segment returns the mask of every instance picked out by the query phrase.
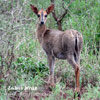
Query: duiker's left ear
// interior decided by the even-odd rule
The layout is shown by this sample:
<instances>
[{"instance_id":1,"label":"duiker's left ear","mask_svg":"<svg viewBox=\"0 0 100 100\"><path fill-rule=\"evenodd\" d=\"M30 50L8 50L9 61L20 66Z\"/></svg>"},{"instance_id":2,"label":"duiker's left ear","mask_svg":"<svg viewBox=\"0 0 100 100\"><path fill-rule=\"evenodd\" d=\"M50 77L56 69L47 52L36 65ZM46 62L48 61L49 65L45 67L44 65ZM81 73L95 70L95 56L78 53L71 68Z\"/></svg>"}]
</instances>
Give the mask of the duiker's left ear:
<instances>
[{"instance_id":1,"label":"duiker's left ear","mask_svg":"<svg viewBox=\"0 0 100 100\"><path fill-rule=\"evenodd\" d=\"M37 7L33 6L35 5L30 4L30 8L31 7L33 12L37 15L38 13L38 11Z\"/></svg>"},{"instance_id":2,"label":"duiker's left ear","mask_svg":"<svg viewBox=\"0 0 100 100\"><path fill-rule=\"evenodd\" d=\"M54 4L51 4L47 9L46 11L48 15L49 14L54 10Z\"/></svg>"}]
</instances>

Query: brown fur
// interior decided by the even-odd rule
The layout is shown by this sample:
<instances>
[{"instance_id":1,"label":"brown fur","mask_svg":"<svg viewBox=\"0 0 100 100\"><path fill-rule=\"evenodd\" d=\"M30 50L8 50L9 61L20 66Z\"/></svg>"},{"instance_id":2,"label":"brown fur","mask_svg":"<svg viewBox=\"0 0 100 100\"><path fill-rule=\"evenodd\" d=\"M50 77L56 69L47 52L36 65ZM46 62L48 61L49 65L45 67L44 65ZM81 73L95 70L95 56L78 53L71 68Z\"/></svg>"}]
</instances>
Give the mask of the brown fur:
<instances>
[{"instance_id":1,"label":"brown fur","mask_svg":"<svg viewBox=\"0 0 100 100\"><path fill-rule=\"evenodd\" d=\"M59 59L67 59L69 56L70 55L74 56L74 53L78 53L78 57L79 55L79 54L82 48L82 35L77 31L72 29L64 31L63 33L63 31L48 29L46 29L45 25L41 26L40 27L38 26L37 32L38 38L40 42L41 45L42 43L42 46L45 51L47 55L51 55ZM79 40L77 41L78 43L77 45L78 51L75 51L75 39ZM61 58L59 58L59 54L62 54L63 57Z\"/></svg>"},{"instance_id":2,"label":"brown fur","mask_svg":"<svg viewBox=\"0 0 100 100\"><path fill-rule=\"evenodd\" d=\"M54 64L55 58L67 60L75 70L75 75L76 83L75 90L76 92L80 92L80 86L79 82L80 72L79 65L80 67L80 54L82 49L83 39L81 34L77 31L73 29L68 30L64 31L57 30L51 29L47 29L45 25L46 20L45 15L45 14L48 14L53 10L54 6L55 5L51 5L51 7L50 5L46 11L43 10L43 9L38 12L40 15L40 23L38 23L37 28L37 36L40 43L47 55L47 57L49 65L50 71L49 83L53 86L54 86ZM41 18L43 22L44 21L44 25L43 23L41 25ZM31 10L33 10L33 11L37 8ZM33 8L35 7L30 6ZM36 14L36 11L35 12ZM47 10L47 13L46 12ZM45 22L44 20L45 19Z\"/></svg>"}]
</instances>

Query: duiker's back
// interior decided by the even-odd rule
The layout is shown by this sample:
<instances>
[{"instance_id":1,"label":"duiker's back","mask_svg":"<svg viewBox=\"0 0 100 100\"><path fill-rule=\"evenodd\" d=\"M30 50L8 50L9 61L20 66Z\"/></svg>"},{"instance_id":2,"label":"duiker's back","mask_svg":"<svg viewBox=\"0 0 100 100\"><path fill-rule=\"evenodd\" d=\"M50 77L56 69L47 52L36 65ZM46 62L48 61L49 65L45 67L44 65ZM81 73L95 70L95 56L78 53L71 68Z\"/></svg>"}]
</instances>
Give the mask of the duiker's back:
<instances>
[{"instance_id":1,"label":"duiker's back","mask_svg":"<svg viewBox=\"0 0 100 100\"><path fill-rule=\"evenodd\" d=\"M77 31L72 29L70 30L66 30L65 32L57 30L46 30L46 31L43 38L43 47L46 52L51 55L55 56L56 58L63 59L67 59L67 55L69 55L74 54L76 47L78 50L79 51L80 51L82 47L82 35Z\"/></svg>"}]
</instances>

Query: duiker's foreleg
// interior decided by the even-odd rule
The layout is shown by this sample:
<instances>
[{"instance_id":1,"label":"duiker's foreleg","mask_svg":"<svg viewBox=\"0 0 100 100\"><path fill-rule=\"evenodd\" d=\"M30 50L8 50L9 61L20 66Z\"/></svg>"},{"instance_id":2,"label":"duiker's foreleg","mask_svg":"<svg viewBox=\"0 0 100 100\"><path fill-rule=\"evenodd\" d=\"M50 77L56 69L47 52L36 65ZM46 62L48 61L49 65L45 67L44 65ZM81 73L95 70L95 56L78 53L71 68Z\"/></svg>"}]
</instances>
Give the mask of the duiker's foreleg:
<instances>
[{"instance_id":1,"label":"duiker's foreleg","mask_svg":"<svg viewBox=\"0 0 100 100\"><path fill-rule=\"evenodd\" d=\"M54 66L55 58L53 56L49 55L48 57L48 61L50 73L48 82L50 85L54 87L55 86L54 81Z\"/></svg>"}]
</instances>

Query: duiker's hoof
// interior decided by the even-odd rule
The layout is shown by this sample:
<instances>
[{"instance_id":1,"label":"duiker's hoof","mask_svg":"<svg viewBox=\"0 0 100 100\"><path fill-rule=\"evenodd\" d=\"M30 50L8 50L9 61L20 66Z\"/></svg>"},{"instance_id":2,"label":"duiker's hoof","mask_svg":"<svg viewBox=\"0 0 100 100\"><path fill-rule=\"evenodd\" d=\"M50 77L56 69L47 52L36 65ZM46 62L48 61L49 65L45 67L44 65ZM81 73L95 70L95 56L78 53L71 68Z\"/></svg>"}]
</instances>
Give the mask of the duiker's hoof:
<instances>
[{"instance_id":1,"label":"duiker's hoof","mask_svg":"<svg viewBox=\"0 0 100 100\"><path fill-rule=\"evenodd\" d=\"M79 100L80 100L81 94L80 96L80 92L75 92L74 95L74 99L77 98Z\"/></svg>"},{"instance_id":2,"label":"duiker's hoof","mask_svg":"<svg viewBox=\"0 0 100 100\"><path fill-rule=\"evenodd\" d=\"M50 83L50 86L54 88L55 87L55 83Z\"/></svg>"},{"instance_id":3,"label":"duiker's hoof","mask_svg":"<svg viewBox=\"0 0 100 100\"><path fill-rule=\"evenodd\" d=\"M55 83L50 83L49 86L53 88L56 86Z\"/></svg>"},{"instance_id":4,"label":"duiker's hoof","mask_svg":"<svg viewBox=\"0 0 100 100\"><path fill-rule=\"evenodd\" d=\"M48 86L49 84L49 86L54 88L55 87L55 83L53 82L47 81L49 82L46 82Z\"/></svg>"}]
</instances>

